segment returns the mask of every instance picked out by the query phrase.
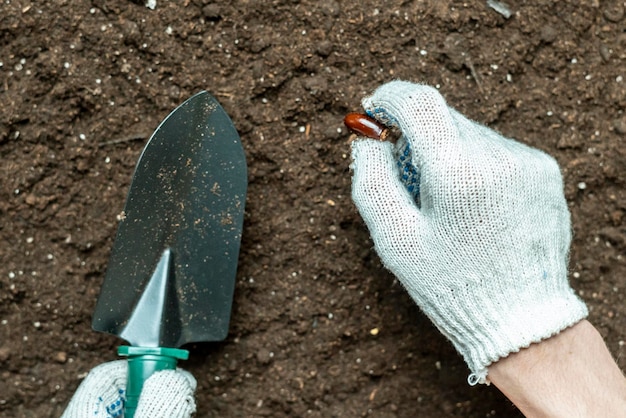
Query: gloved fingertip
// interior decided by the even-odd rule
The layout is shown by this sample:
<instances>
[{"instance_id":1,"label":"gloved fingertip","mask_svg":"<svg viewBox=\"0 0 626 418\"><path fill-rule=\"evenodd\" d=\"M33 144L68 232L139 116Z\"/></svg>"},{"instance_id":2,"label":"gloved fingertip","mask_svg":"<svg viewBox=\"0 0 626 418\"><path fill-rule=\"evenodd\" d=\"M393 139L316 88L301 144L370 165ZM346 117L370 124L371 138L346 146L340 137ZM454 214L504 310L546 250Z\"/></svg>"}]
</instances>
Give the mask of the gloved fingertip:
<instances>
[{"instance_id":1,"label":"gloved fingertip","mask_svg":"<svg viewBox=\"0 0 626 418\"><path fill-rule=\"evenodd\" d=\"M172 418L188 418L196 411L196 405L194 397L194 393L197 385L194 377L189 373L180 369L175 370L168 370L158 371L148 378L144 384L135 416L137 418L167 417Z\"/></svg>"},{"instance_id":2,"label":"gloved fingertip","mask_svg":"<svg viewBox=\"0 0 626 418\"><path fill-rule=\"evenodd\" d=\"M185 370L181 369L177 369L178 372L187 379L191 388L195 392L197 386L197 382L196 380L191 373Z\"/></svg>"},{"instance_id":3,"label":"gloved fingertip","mask_svg":"<svg viewBox=\"0 0 626 418\"><path fill-rule=\"evenodd\" d=\"M367 161L367 156L371 156L378 155L377 160L386 159L381 157L388 157L392 158L393 145L389 142L376 140L365 138L358 138L351 143L352 168L354 169L355 165Z\"/></svg>"},{"instance_id":4,"label":"gloved fingertip","mask_svg":"<svg viewBox=\"0 0 626 418\"><path fill-rule=\"evenodd\" d=\"M175 386L187 388L193 393L197 386L197 382L191 373L181 369L177 369L175 370L164 370L156 372L146 380L144 387L177 387Z\"/></svg>"},{"instance_id":5,"label":"gloved fingertip","mask_svg":"<svg viewBox=\"0 0 626 418\"><path fill-rule=\"evenodd\" d=\"M419 160L428 160L444 146L455 140L458 133L454 119L444 98L436 88L426 85L397 80L382 85L369 97L363 99L362 104L367 114L386 125L398 128L410 143Z\"/></svg>"},{"instance_id":6,"label":"gloved fingertip","mask_svg":"<svg viewBox=\"0 0 626 418\"><path fill-rule=\"evenodd\" d=\"M376 89L372 95L362 100L362 105L367 114L374 117L384 123L391 126L396 126L402 128L407 119L411 119L434 112L448 113L448 108L445 100L438 90L432 86L404 81L397 80L384 84ZM416 112L416 109L422 109L422 112Z\"/></svg>"}]
</instances>

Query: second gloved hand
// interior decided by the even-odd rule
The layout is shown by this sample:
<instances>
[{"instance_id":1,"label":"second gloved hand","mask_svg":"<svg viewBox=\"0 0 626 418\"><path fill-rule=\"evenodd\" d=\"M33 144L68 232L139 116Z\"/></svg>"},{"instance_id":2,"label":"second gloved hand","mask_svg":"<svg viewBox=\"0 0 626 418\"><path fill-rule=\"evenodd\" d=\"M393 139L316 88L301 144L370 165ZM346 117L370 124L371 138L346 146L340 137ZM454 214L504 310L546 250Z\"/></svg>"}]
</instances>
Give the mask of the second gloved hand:
<instances>
[{"instance_id":1,"label":"second gloved hand","mask_svg":"<svg viewBox=\"0 0 626 418\"><path fill-rule=\"evenodd\" d=\"M382 86L370 97L363 101L364 109L379 120L400 129L404 137L396 144L360 138L353 142L353 200L369 229L377 252L386 267L396 275L422 310L454 345L471 369L470 383L486 382L487 368L490 364L533 343L546 339L586 317L587 309L568 284L567 267L570 239L570 219L559 168L555 160L543 152L503 137L492 130L471 121L448 106L437 90L421 85L396 81Z\"/></svg>"},{"instance_id":2,"label":"second gloved hand","mask_svg":"<svg viewBox=\"0 0 626 418\"><path fill-rule=\"evenodd\" d=\"M115 418L122 417L125 398L125 388L128 368L126 360L119 360L99 365L91 370L77 390L61 418ZM156 372L144 384L134 418L188 418L196 411L196 404L193 396L196 388L196 381L191 374L183 370L178 369Z\"/></svg>"}]
</instances>

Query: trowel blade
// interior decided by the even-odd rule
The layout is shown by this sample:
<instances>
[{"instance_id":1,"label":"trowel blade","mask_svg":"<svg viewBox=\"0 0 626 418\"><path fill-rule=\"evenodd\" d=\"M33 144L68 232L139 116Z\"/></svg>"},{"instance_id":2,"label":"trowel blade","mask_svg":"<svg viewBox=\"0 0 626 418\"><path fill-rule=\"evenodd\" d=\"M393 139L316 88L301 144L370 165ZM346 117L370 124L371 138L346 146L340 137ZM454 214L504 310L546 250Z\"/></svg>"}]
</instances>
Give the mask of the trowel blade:
<instances>
[{"instance_id":1,"label":"trowel blade","mask_svg":"<svg viewBox=\"0 0 626 418\"><path fill-rule=\"evenodd\" d=\"M137 164L92 322L93 329L123 337L133 346L178 347L190 342L224 340L228 331L242 229L247 183L247 166L239 136L227 114L215 98L206 92L200 92L175 109L158 127L146 146ZM156 292L157 298L142 298L146 290ZM163 280L154 285L153 280Z\"/></svg>"}]
</instances>

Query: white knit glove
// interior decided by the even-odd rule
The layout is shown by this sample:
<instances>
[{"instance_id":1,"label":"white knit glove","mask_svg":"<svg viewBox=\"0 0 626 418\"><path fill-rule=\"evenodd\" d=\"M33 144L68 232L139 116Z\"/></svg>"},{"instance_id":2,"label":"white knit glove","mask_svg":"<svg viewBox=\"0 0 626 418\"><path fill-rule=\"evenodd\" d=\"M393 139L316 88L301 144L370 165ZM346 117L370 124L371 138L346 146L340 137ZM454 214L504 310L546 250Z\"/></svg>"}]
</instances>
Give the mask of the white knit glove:
<instances>
[{"instance_id":1,"label":"white knit glove","mask_svg":"<svg viewBox=\"0 0 626 418\"><path fill-rule=\"evenodd\" d=\"M127 361L120 360L102 364L92 369L75 393L62 418L122 418L127 372ZM144 384L134 418L189 418L196 410L194 395L196 387L196 381L191 374L180 369L155 372Z\"/></svg>"},{"instance_id":2,"label":"white knit glove","mask_svg":"<svg viewBox=\"0 0 626 418\"><path fill-rule=\"evenodd\" d=\"M555 160L541 151L503 137L490 129L469 120L448 106L438 91L430 87L395 80L382 86L370 97L363 100L365 110L380 121L399 128L403 136L396 144L361 138L352 143L353 199L371 234L376 250L385 266L403 283L412 298L464 358L472 373L468 379L470 384L487 383L487 367L492 363L533 343L546 339L586 317L587 309L568 284L567 275L568 252L571 238L570 219L559 168Z\"/></svg>"}]
</instances>

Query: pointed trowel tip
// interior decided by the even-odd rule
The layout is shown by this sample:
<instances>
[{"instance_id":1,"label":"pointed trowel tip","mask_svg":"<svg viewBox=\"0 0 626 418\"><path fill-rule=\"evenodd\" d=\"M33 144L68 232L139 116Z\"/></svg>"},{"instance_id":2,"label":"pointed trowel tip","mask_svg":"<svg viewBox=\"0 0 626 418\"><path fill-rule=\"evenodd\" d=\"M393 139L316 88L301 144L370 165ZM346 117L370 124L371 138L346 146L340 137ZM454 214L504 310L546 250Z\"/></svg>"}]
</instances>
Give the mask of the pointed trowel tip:
<instances>
[{"instance_id":1,"label":"pointed trowel tip","mask_svg":"<svg viewBox=\"0 0 626 418\"><path fill-rule=\"evenodd\" d=\"M127 341L133 346L150 347L159 347L161 344L161 331L167 309L169 288L169 282L172 278L172 261L173 255L170 248L166 248L163 252L153 274L147 283L126 324L119 336Z\"/></svg>"}]
</instances>

